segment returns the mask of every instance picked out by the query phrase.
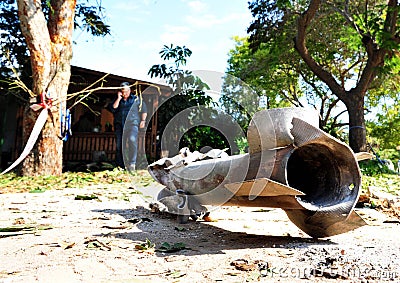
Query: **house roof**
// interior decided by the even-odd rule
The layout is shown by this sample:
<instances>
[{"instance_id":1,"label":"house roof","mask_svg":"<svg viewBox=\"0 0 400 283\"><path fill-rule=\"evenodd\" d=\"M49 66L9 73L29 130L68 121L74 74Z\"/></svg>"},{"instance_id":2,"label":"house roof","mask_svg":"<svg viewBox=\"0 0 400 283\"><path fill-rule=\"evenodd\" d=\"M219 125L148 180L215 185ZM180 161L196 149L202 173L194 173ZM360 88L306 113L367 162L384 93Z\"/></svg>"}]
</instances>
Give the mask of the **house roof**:
<instances>
[{"instance_id":1,"label":"house roof","mask_svg":"<svg viewBox=\"0 0 400 283\"><path fill-rule=\"evenodd\" d=\"M142 87L142 91L147 90L143 93L154 94L154 93L165 94L171 92L171 88L166 85L140 80L135 79L117 75L76 66L71 66L71 77L70 81L69 92L76 92L88 87L93 84L92 88L101 86L106 87L119 87L120 83L125 81L134 84L136 83ZM111 94L115 93L115 89L102 89L100 93L107 94Z\"/></svg>"}]
</instances>

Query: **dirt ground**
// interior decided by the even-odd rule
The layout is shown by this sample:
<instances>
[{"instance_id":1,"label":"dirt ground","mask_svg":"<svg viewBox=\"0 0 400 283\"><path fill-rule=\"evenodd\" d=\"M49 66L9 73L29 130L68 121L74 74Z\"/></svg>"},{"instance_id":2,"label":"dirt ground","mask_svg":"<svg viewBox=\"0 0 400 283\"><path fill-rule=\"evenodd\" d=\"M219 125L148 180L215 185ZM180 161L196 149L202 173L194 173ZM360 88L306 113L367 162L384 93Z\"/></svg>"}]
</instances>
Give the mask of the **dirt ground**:
<instances>
[{"instance_id":1,"label":"dirt ground","mask_svg":"<svg viewBox=\"0 0 400 283\"><path fill-rule=\"evenodd\" d=\"M372 209L358 209L359 214L370 224L354 231L325 239L315 240L303 233L287 219L286 214L279 209L257 208L225 207L214 210L211 215L216 222L192 221L187 224L179 224L174 217L152 212L149 208L150 200L142 197L127 183L116 186L94 186L77 189L51 190L40 193L0 194L0 248L0 282L224 282L383 282L400 282L400 226L399 221ZM158 186L150 190L159 190Z\"/></svg>"}]
</instances>

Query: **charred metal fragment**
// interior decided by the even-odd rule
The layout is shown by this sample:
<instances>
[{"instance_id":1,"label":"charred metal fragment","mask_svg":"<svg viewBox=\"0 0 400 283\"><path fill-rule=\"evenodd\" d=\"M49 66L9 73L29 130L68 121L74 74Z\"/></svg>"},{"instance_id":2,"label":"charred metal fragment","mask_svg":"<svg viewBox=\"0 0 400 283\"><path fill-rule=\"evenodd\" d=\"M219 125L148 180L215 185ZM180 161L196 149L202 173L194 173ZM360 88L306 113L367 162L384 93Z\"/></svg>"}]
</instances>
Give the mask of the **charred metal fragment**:
<instances>
[{"instance_id":1,"label":"charred metal fragment","mask_svg":"<svg viewBox=\"0 0 400 283\"><path fill-rule=\"evenodd\" d=\"M350 231L366 224L353 210L358 198L361 187L361 174L356 160L369 157L365 154L354 155L347 145L327 134L318 128L318 113L302 108L282 108L257 112L250 123L247 135L249 146L249 153L240 155L192 154L187 150L173 158L164 158L150 165L148 169L153 178L166 187L159 195L159 201L166 205L171 213L193 216L206 211L205 205L232 205L282 208L293 223L310 236L319 238L326 237ZM185 209L180 209L184 195Z\"/></svg>"}]
</instances>

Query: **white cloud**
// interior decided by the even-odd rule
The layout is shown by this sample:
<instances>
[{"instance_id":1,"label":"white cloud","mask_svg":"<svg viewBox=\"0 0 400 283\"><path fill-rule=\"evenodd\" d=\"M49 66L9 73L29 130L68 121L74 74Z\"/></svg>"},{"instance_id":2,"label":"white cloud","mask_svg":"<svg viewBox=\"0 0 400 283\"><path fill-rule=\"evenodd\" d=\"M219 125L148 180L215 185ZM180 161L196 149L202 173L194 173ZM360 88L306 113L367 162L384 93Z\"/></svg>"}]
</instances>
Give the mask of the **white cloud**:
<instances>
[{"instance_id":1,"label":"white cloud","mask_svg":"<svg viewBox=\"0 0 400 283\"><path fill-rule=\"evenodd\" d=\"M131 2L117 2L111 7L106 8L106 13L109 18L117 22L126 21L137 23L142 23L151 14L149 10L141 5L135 4L131 4Z\"/></svg>"},{"instance_id":2,"label":"white cloud","mask_svg":"<svg viewBox=\"0 0 400 283\"><path fill-rule=\"evenodd\" d=\"M207 28L214 27L220 25L238 21L243 22L247 17L248 19L249 24L251 20L251 15L248 13L233 13L222 17L217 17L216 15L212 14L205 14L201 16L196 16L190 15L185 18L188 23L192 26L198 28Z\"/></svg>"},{"instance_id":3,"label":"white cloud","mask_svg":"<svg viewBox=\"0 0 400 283\"><path fill-rule=\"evenodd\" d=\"M164 26L165 31L160 37L160 38L163 44L167 44L171 43L178 44L183 44L187 43L189 38L190 38L191 29L189 27L183 26L175 26L168 25Z\"/></svg>"},{"instance_id":4,"label":"white cloud","mask_svg":"<svg viewBox=\"0 0 400 283\"><path fill-rule=\"evenodd\" d=\"M221 22L219 19L217 19L215 15L211 14L205 14L201 16L196 16L190 15L185 17L186 21L192 26L196 28L207 28L212 27Z\"/></svg>"},{"instance_id":5,"label":"white cloud","mask_svg":"<svg viewBox=\"0 0 400 283\"><path fill-rule=\"evenodd\" d=\"M196 13L200 13L206 11L208 7L207 4L201 1L195 0L196 1L191 1L187 3L189 7L192 11L192 12Z\"/></svg>"},{"instance_id":6,"label":"white cloud","mask_svg":"<svg viewBox=\"0 0 400 283\"><path fill-rule=\"evenodd\" d=\"M161 50L162 46L162 42L161 44L159 40L150 40L152 41L147 41L139 42L137 45L138 48L142 50L146 50L148 52L152 52L152 50L156 50L157 51L155 54L158 54L158 51L157 50Z\"/></svg>"},{"instance_id":7,"label":"white cloud","mask_svg":"<svg viewBox=\"0 0 400 283\"><path fill-rule=\"evenodd\" d=\"M121 42L123 47L131 47L135 45L135 41L132 39L123 39Z\"/></svg>"},{"instance_id":8,"label":"white cloud","mask_svg":"<svg viewBox=\"0 0 400 283\"><path fill-rule=\"evenodd\" d=\"M135 11L139 11L141 8L141 6L136 4L128 4L132 2L121 2L117 1L119 2L113 3L113 9L114 9L125 13L129 11L130 12Z\"/></svg>"}]
</instances>

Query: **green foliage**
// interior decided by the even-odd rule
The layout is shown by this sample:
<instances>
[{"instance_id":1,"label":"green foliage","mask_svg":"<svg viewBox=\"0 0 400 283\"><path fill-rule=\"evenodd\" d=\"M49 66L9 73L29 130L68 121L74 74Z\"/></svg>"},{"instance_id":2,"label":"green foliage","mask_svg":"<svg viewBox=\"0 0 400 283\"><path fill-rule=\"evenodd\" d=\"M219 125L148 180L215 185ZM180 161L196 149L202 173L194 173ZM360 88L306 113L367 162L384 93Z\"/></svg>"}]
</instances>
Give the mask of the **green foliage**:
<instances>
[{"instance_id":1,"label":"green foliage","mask_svg":"<svg viewBox=\"0 0 400 283\"><path fill-rule=\"evenodd\" d=\"M166 253L171 253L186 249L187 249L185 243L180 242L171 244L172 243L164 242L160 245L160 247L156 249L156 251Z\"/></svg>"},{"instance_id":2,"label":"green foliage","mask_svg":"<svg viewBox=\"0 0 400 283\"><path fill-rule=\"evenodd\" d=\"M253 17L253 21L249 27L247 32L252 32L250 39L251 45L250 45L252 50L256 50L262 43L267 42L274 39L275 35L280 33L291 16L288 12L288 9L291 5L290 1L272 1L257 0L249 2L249 8L251 12Z\"/></svg>"},{"instance_id":3,"label":"green foliage","mask_svg":"<svg viewBox=\"0 0 400 283\"><path fill-rule=\"evenodd\" d=\"M253 16L253 21L248 29L250 35L248 47L253 53L247 58L234 53L235 59L230 62L232 69L246 82L244 74L254 72L263 60L256 59L260 54L268 64L261 67L264 71L263 75L254 74L255 80L268 78L270 84L264 84L284 99L293 98L291 90L298 88L297 97L303 97L321 113L320 126L325 130L336 132L334 128L343 126L336 116L331 116L339 101L343 102L351 115L359 114L353 104L356 99L365 101L367 110L380 104L382 97L398 98L398 87L400 79L400 43L400 36L399 2L378 0L373 2L367 1L278 1L255 0L248 3ZM301 53L304 60L298 57L292 40L298 37L298 19L307 12L310 7L317 9L316 14L306 14L312 17L306 32L306 54ZM289 76L292 72L297 79L290 84L278 84L279 80L290 83ZM351 132L348 138L355 144L354 139L365 138ZM246 58L240 65L236 59ZM372 74L371 79L366 80L368 74ZM240 54L248 55L238 48ZM278 91L274 91L274 86L278 86ZM387 128L397 129L392 125ZM255 64L251 63L251 55ZM310 72L311 66L313 70L314 74ZM298 101L304 104L304 99ZM276 60L269 60L272 56ZM266 51L263 55L260 50Z\"/></svg>"},{"instance_id":4,"label":"green foliage","mask_svg":"<svg viewBox=\"0 0 400 283\"><path fill-rule=\"evenodd\" d=\"M76 29L78 28L91 34L95 36L105 36L110 34L110 26L104 23L105 18L103 14L104 9L101 5L97 6L86 6L86 4L77 4L75 13L76 15L74 25Z\"/></svg>"},{"instance_id":5,"label":"green foliage","mask_svg":"<svg viewBox=\"0 0 400 283\"><path fill-rule=\"evenodd\" d=\"M218 148L220 149L229 148L229 143L220 132L216 129L212 127L208 126L198 126L191 129L184 134L179 143L179 148L187 147L191 149L195 149L198 150L205 146L213 148Z\"/></svg>"},{"instance_id":6,"label":"green foliage","mask_svg":"<svg viewBox=\"0 0 400 283\"><path fill-rule=\"evenodd\" d=\"M238 146L239 154L243 154L248 152L248 140L244 137L240 138L239 138L235 140L235 142L237 145Z\"/></svg>"},{"instance_id":7,"label":"green foliage","mask_svg":"<svg viewBox=\"0 0 400 283\"><path fill-rule=\"evenodd\" d=\"M196 103L203 105L211 102L210 97L207 96L204 91L209 89L208 85L201 81L199 77L193 75L191 71L183 69L187 62L188 57L191 57L192 51L185 46L174 46L172 43L170 46L164 45L162 50L159 53L161 58L166 63L153 65L148 72L151 78L156 77L163 79L174 89L174 95L185 95L188 100L195 100Z\"/></svg>"},{"instance_id":8,"label":"green foliage","mask_svg":"<svg viewBox=\"0 0 400 283\"><path fill-rule=\"evenodd\" d=\"M98 199L98 196L97 196L93 194L89 195L76 195L74 199L77 200L91 200Z\"/></svg>"},{"instance_id":9,"label":"green foliage","mask_svg":"<svg viewBox=\"0 0 400 283\"><path fill-rule=\"evenodd\" d=\"M398 102L394 102L392 101L391 105L386 106L384 103L381 107L378 107L382 109L376 114L375 118L367 123L368 134L378 142L379 148L384 149L393 149L400 146L400 106Z\"/></svg>"},{"instance_id":10,"label":"green foliage","mask_svg":"<svg viewBox=\"0 0 400 283\"><path fill-rule=\"evenodd\" d=\"M164 48L160 51L161 57L164 60L174 59L174 61L177 67L183 66L187 64L187 60L186 58L191 56L192 52L192 51L185 46L181 47L179 46L173 47L173 44L169 47L165 45L164 44Z\"/></svg>"},{"instance_id":11,"label":"green foliage","mask_svg":"<svg viewBox=\"0 0 400 283\"><path fill-rule=\"evenodd\" d=\"M145 251L150 252L154 251L155 245L155 244L150 241L150 240L146 238L146 241L143 243L136 245L135 246L136 249L140 251Z\"/></svg>"},{"instance_id":12,"label":"green foliage","mask_svg":"<svg viewBox=\"0 0 400 283\"><path fill-rule=\"evenodd\" d=\"M33 191L42 192L46 190L70 188L81 188L86 186L104 184L112 185L112 184L120 186L122 182L128 183L133 182L139 186L147 186L154 181L147 171L139 171L137 175L133 177L129 175L126 171L115 168L116 169L96 172L66 172L59 176L20 177L13 173L8 173L0 176L0 193L13 192L28 192Z\"/></svg>"},{"instance_id":13,"label":"green foliage","mask_svg":"<svg viewBox=\"0 0 400 283\"><path fill-rule=\"evenodd\" d=\"M395 174L391 174L381 173L382 174L377 174L373 176L366 176L364 175L362 179L362 186L363 190L365 190L370 186L376 187L380 189L381 191L393 194L399 196L400 194L400 176Z\"/></svg>"},{"instance_id":14,"label":"green foliage","mask_svg":"<svg viewBox=\"0 0 400 283\"><path fill-rule=\"evenodd\" d=\"M190 72L186 72L180 69L181 67L186 65L187 61L187 57L191 57L192 51L185 46L182 47L178 46L174 47L172 43L171 46L164 45L163 49L159 53L161 57L164 61L169 61L167 60L173 59L173 63L168 66L165 64L153 65L150 69L148 73L152 77L157 77L167 79L168 83L176 87L177 82L184 74L188 75L192 74Z\"/></svg>"},{"instance_id":15,"label":"green foliage","mask_svg":"<svg viewBox=\"0 0 400 283\"><path fill-rule=\"evenodd\" d=\"M379 175L383 173L390 174L395 174L395 171L399 170L398 166L398 162L400 159L400 150L392 149L381 149L373 152L376 154L376 158L371 160L366 160L359 162L361 172L365 175L370 176L375 176ZM394 167L394 171L389 168L387 162L391 161Z\"/></svg>"},{"instance_id":16,"label":"green foliage","mask_svg":"<svg viewBox=\"0 0 400 283\"><path fill-rule=\"evenodd\" d=\"M302 107L308 106L319 110L320 114L320 125L322 129L336 137L343 139L345 136L342 129L343 124L340 121L340 115L344 113L340 111L332 112L340 107L338 101L331 93L329 89L323 84L319 80L312 72L306 70L304 65L294 49L286 48L292 43L286 38L286 33L273 41L261 44L256 51L251 51L247 38L241 38L235 37L236 44L235 49L230 51L230 56L228 60L228 73L242 80L252 88L256 93L255 97L264 103L249 102L250 95L243 99L239 99L229 87L229 80L226 84L226 91L232 95L226 97L222 97L222 103L226 111L237 118L241 126L245 131L252 113L245 113L240 106L252 104L260 106L257 110L264 108L272 108L293 106ZM246 106L243 110L249 110ZM231 97L236 98L231 101Z\"/></svg>"},{"instance_id":17,"label":"green foliage","mask_svg":"<svg viewBox=\"0 0 400 283\"><path fill-rule=\"evenodd\" d=\"M298 81L298 76L292 76L293 72L285 70L286 66L281 64L279 51L270 46L264 45L254 53L250 49L249 42L247 38L234 37L233 39L236 43L235 49L229 51L228 68L227 73L239 79L245 83L256 92L257 96L265 102L265 107L269 108L282 107L287 106L291 104L286 93L291 90L296 93ZM226 103L228 102L224 100L226 108L235 108L235 105L228 107ZM227 81L225 85L229 86L231 82ZM237 85L237 79L232 85ZM236 102L241 100L234 99Z\"/></svg>"},{"instance_id":18,"label":"green foliage","mask_svg":"<svg viewBox=\"0 0 400 283\"><path fill-rule=\"evenodd\" d=\"M323 130L327 133L340 140L346 142L348 142L348 134L344 129L342 126L346 125L337 121L337 120L339 116L334 116L336 117L326 117L329 119L321 125L322 130Z\"/></svg>"},{"instance_id":19,"label":"green foliage","mask_svg":"<svg viewBox=\"0 0 400 283\"><path fill-rule=\"evenodd\" d=\"M160 52L161 59L165 61L164 63L155 65L151 67L148 73L151 77L158 77L164 79L172 87L172 96L159 98L160 105L157 111L158 115L158 127L159 133L165 143L166 147L170 150L170 155L176 154L174 146L179 143L179 147L188 147L192 150L198 150L205 146L210 146L214 148L221 148L230 147L219 131L214 128L209 126L198 126L206 121L212 123L218 121L218 113L209 107L212 105L212 99L206 92L210 87L198 77L194 75L191 71L184 69L188 59L193 52L185 46L175 46L172 44L169 46L165 45ZM181 112L186 111L179 123L169 123ZM168 131L164 131L168 124Z\"/></svg>"},{"instance_id":20,"label":"green foliage","mask_svg":"<svg viewBox=\"0 0 400 283\"><path fill-rule=\"evenodd\" d=\"M16 2L15 0L5 0L0 2L0 44L1 48L0 59L0 88L9 89L9 84L13 82L15 76L13 70L17 70L16 71L24 83L28 86L32 85L30 60L28 50L24 37L21 31ZM75 29L79 29L90 33L94 36L104 36L110 34L110 27L105 23L102 6L97 2L95 6L90 6L88 1L82 1L76 5L74 24ZM47 19L52 12L51 1L46 0L42 0L42 8ZM28 98L22 93L18 93L17 89L11 89L12 94L16 95L26 100Z\"/></svg>"},{"instance_id":21,"label":"green foliage","mask_svg":"<svg viewBox=\"0 0 400 283\"><path fill-rule=\"evenodd\" d=\"M371 160L363 161L359 162L360 169L363 175L370 176L378 176L381 174L393 174L394 172L390 170L387 166L376 159Z\"/></svg>"},{"instance_id":22,"label":"green foliage","mask_svg":"<svg viewBox=\"0 0 400 283\"><path fill-rule=\"evenodd\" d=\"M384 159L388 159L395 163L399 160L400 160L400 150L392 149L381 149L380 151L379 149L377 153L380 158Z\"/></svg>"},{"instance_id":23,"label":"green foliage","mask_svg":"<svg viewBox=\"0 0 400 283\"><path fill-rule=\"evenodd\" d=\"M31 85L30 72L31 74L30 65L30 61L25 40L22 34L18 17L18 12L16 7L15 0L8 0L0 2L0 44L1 48L0 59L0 88L4 89L1 95L8 95L7 90L9 87L9 81L14 77L13 68L17 70L21 78L27 85ZM24 100L28 98L26 94L12 90L16 95Z\"/></svg>"}]
</instances>

